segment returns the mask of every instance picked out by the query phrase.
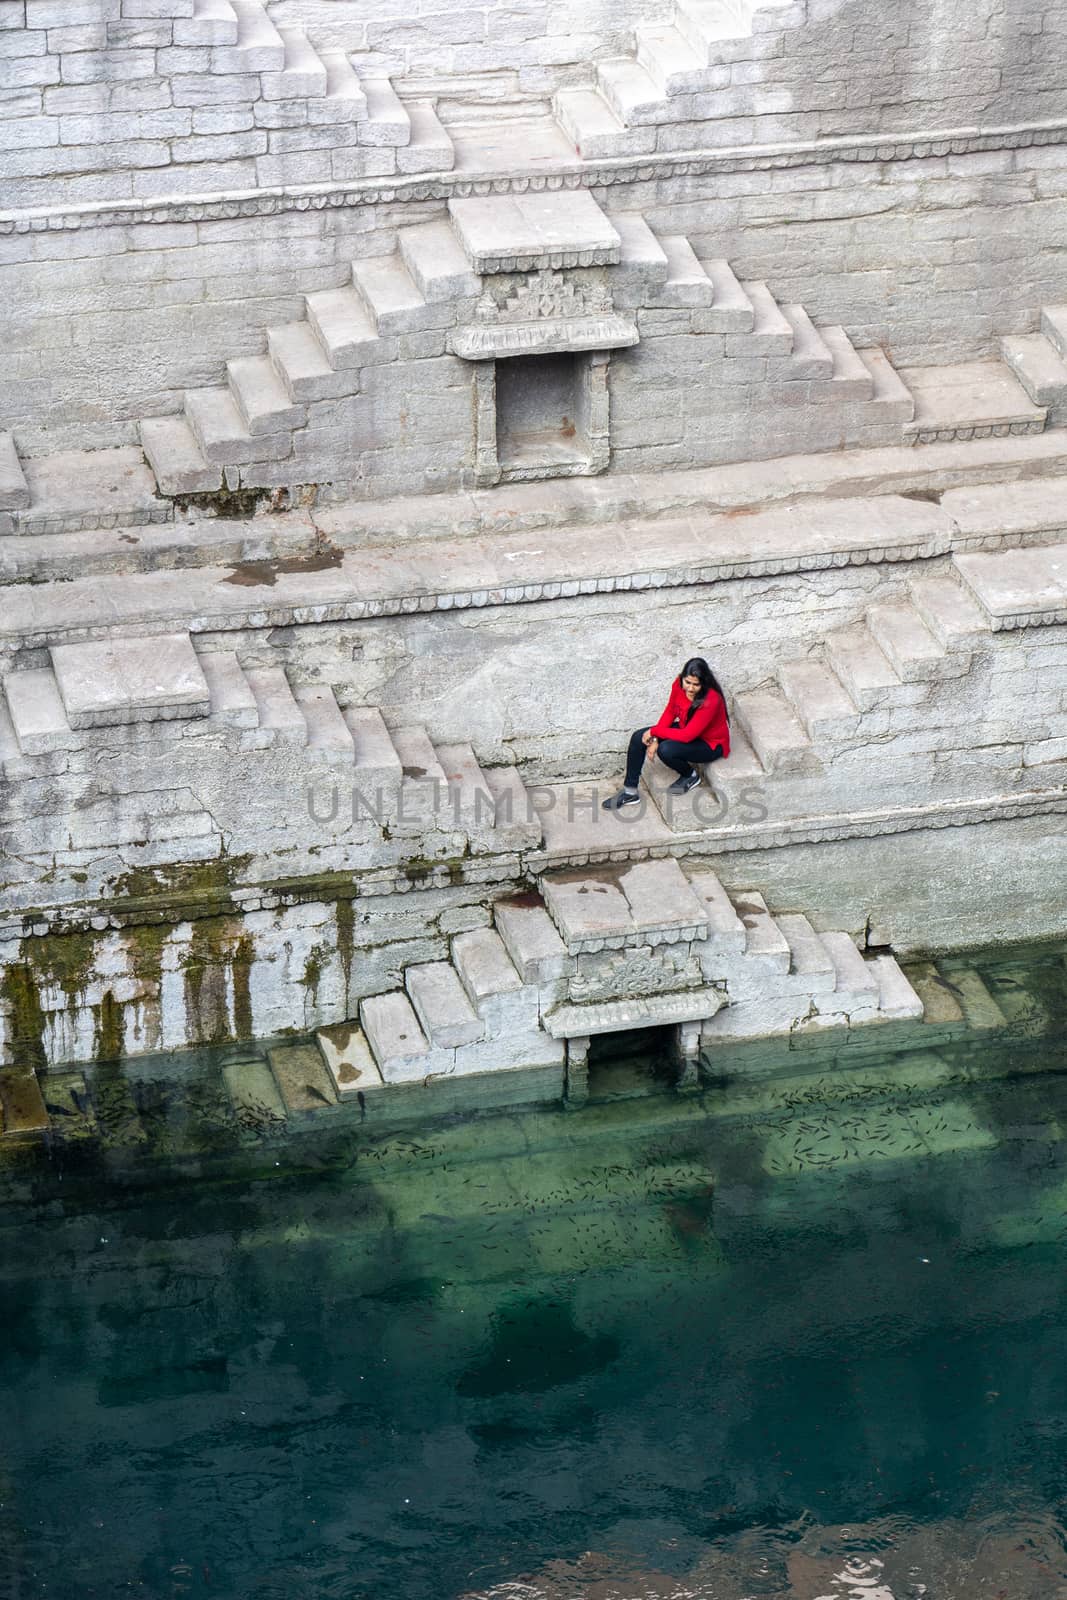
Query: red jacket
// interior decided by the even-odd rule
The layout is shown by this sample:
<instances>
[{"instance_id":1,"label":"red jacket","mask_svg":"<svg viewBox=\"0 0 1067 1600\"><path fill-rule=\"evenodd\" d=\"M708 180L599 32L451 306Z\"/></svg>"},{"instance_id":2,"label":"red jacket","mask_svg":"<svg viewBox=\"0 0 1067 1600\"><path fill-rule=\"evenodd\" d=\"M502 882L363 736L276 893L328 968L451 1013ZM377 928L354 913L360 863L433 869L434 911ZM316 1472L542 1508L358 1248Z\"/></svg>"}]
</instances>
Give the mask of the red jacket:
<instances>
[{"instance_id":1,"label":"red jacket","mask_svg":"<svg viewBox=\"0 0 1067 1600\"><path fill-rule=\"evenodd\" d=\"M730 751L730 737L725 705L721 695L713 689L709 689L703 704L694 709L678 679L672 685L669 701L659 720L650 731L656 739L668 739L684 743L703 738L710 747L721 746L724 758ZM692 716L685 720L692 709Z\"/></svg>"}]
</instances>

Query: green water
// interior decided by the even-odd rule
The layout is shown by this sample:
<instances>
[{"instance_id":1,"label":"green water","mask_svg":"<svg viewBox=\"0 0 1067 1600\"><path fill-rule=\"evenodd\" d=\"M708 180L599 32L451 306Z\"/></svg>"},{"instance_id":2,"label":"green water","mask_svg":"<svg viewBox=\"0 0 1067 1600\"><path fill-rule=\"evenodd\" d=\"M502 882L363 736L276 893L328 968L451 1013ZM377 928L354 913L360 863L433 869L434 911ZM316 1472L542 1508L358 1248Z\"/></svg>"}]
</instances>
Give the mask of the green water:
<instances>
[{"instance_id":1,"label":"green water","mask_svg":"<svg viewBox=\"0 0 1067 1600\"><path fill-rule=\"evenodd\" d=\"M701 1096L676 1095L641 1057L601 1062L586 1109L530 1111L375 1134L360 1126L254 1147L227 1134L214 1074L89 1082L103 1138L56 1140L8 1161L2 1229L0 1380L0 1597L206 1597L246 1600L435 1600L492 1595L498 1600L914 1600L1063 1600L1067 1595L1067 1006L1063 952L1046 950L983 964L1008 1026L923 1048L736 1052Z\"/></svg>"}]
</instances>

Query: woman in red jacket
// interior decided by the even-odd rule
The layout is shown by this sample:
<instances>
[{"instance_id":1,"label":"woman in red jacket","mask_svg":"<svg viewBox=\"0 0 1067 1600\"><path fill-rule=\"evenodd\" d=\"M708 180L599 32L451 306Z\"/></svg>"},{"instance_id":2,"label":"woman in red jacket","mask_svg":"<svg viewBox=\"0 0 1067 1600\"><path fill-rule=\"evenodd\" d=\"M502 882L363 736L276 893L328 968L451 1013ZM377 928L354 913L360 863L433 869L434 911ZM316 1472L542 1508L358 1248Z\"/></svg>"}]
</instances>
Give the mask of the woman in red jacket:
<instances>
[{"instance_id":1,"label":"woman in red jacket","mask_svg":"<svg viewBox=\"0 0 1067 1600\"><path fill-rule=\"evenodd\" d=\"M692 764L706 764L728 756L730 748L729 718L722 689L707 662L700 657L687 660L672 687L668 703L658 722L649 728L636 730L630 739L624 788L603 803L603 809L618 810L639 801L639 781L645 759L657 757L680 775L667 791L673 795L684 795L701 781Z\"/></svg>"}]
</instances>

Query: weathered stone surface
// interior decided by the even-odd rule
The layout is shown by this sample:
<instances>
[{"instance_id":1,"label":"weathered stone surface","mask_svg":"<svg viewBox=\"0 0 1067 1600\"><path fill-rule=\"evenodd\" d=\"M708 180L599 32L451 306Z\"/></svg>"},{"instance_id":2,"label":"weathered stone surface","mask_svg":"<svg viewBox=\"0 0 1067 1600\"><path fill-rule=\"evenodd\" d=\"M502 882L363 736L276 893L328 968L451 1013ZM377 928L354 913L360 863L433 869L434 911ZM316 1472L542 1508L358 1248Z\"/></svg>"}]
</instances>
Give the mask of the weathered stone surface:
<instances>
[{"instance_id":1,"label":"weathered stone surface","mask_svg":"<svg viewBox=\"0 0 1067 1600\"><path fill-rule=\"evenodd\" d=\"M76 728L115 726L127 723L205 716L211 707L208 686L188 633L170 633L141 638L120 638L54 646L49 653L70 726Z\"/></svg>"}]
</instances>

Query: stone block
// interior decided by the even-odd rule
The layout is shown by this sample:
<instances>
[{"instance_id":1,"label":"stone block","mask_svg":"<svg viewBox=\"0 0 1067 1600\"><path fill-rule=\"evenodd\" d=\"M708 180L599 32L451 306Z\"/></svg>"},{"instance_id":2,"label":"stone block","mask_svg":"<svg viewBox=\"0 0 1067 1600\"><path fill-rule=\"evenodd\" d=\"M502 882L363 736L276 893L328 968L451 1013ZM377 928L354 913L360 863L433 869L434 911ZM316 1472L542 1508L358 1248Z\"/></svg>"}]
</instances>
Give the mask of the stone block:
<instances>
[{"instance_id":1,"label":"stone block","mask_svg":"<svg viewBox=\"0 0 1067 1600\"><path fill-rule=\"evenodd\" d=\"M57 683L71 728L115 726L127 723L206 716L210 708L209 689L188 633L170 634L124 639L120 638L53 646L50 653Z\"/></svg>"},{"instance_id":2,"label":"stone block","mask_svg":"<svg viewBox=\"0 0 1067 1600\"><path fill-rule=\"evenodd\" d=\"M585 190L574 191L449 200L451 220L471 265L478 273L489 273L618 263L622 249L620 237L593 197Z\"/></svg>"}]
</instances>

